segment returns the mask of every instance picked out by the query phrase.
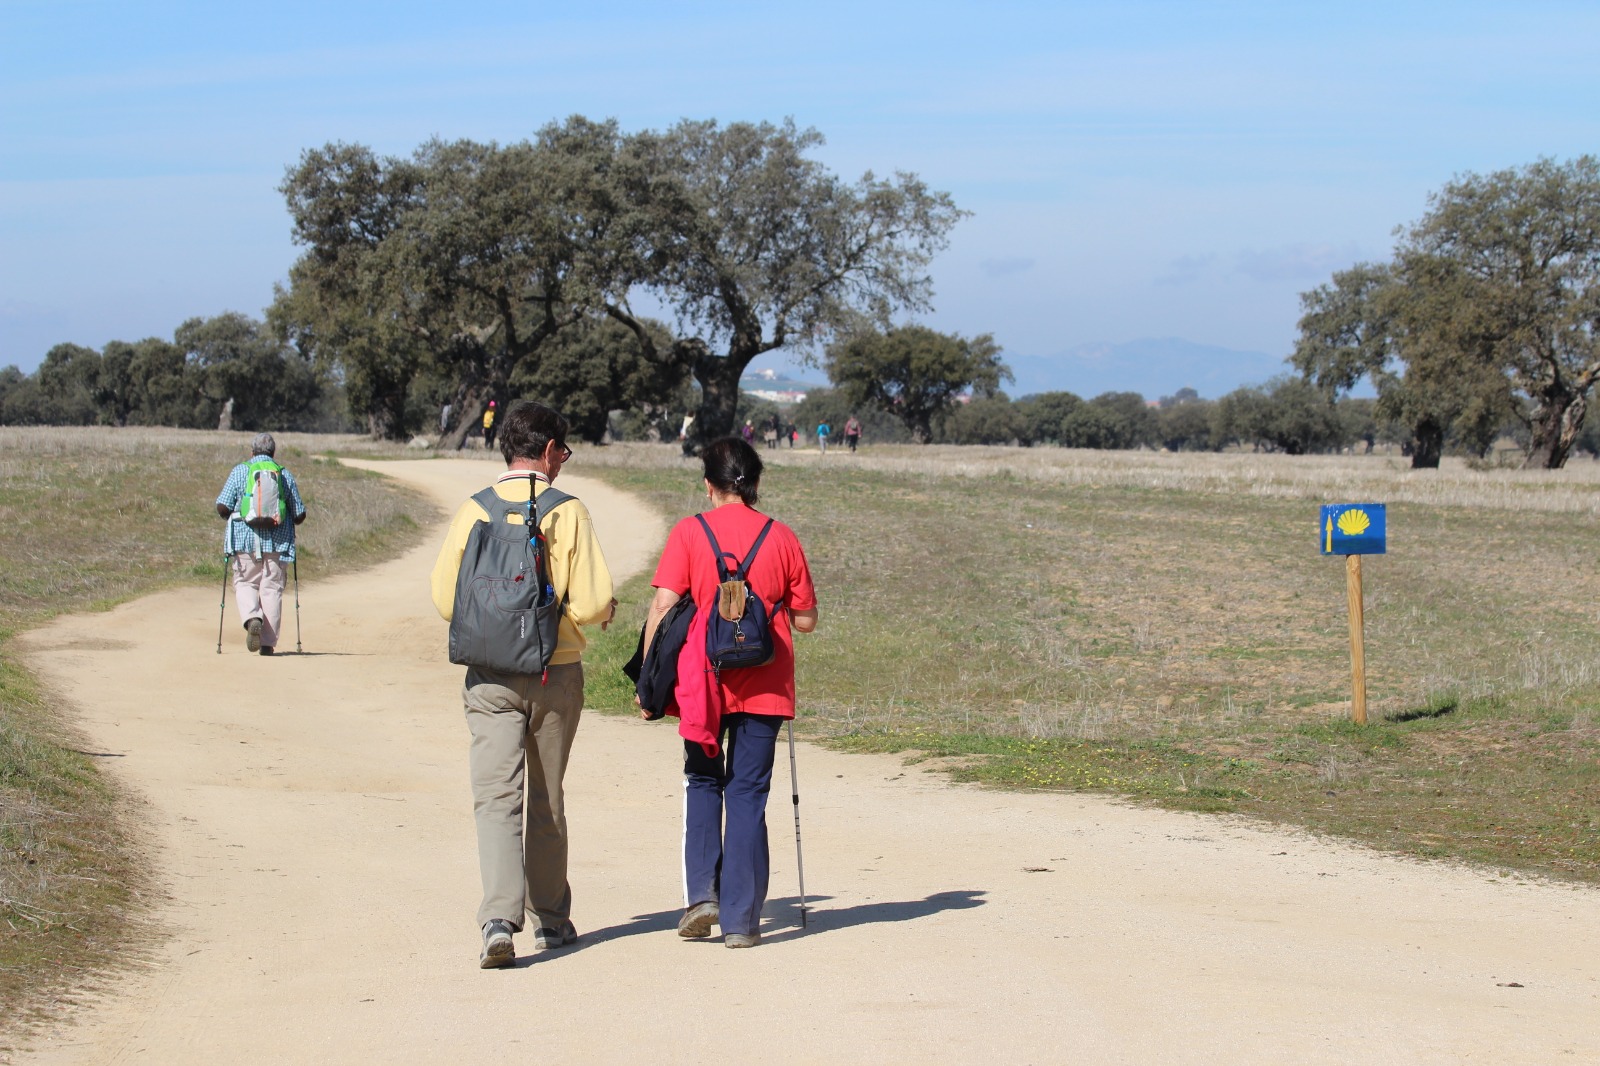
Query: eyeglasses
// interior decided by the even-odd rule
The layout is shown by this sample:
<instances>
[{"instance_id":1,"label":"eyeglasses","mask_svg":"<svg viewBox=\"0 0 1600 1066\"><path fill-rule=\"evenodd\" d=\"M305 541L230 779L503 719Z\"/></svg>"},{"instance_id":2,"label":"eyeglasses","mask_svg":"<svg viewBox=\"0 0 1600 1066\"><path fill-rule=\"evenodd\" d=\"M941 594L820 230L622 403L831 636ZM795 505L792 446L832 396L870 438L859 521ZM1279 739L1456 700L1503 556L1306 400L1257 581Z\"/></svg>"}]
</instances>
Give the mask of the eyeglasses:
<instances>
[{"instance_id":1,"label":"eyeglasses","mask_svg":"<svg viewBox=\"0 0 1600 1066\"><path fill-rule=\"evenodd\" d=\"M569 460L573 453L570 448L564 445L558 445L559 451L559 461L563 463Z\"/></svg>"}]
</instances>

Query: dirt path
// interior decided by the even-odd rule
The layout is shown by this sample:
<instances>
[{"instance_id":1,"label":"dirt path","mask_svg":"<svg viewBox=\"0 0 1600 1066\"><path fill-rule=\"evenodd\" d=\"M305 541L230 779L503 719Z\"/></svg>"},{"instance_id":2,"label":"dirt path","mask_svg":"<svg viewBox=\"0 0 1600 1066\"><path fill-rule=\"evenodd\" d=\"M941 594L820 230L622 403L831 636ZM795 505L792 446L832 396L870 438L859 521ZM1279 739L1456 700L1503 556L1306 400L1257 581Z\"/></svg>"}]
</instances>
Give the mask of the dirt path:
<instances>
[{"instance_id":1,"label":"dirt path","mask_svg":"<svg viewBox=\"0 0 1600 1066\"><path fill-rule=\"evenodd\" d=\"M1261 1062L1600 1062L1600 893L1494 881L1490 874L1423 866L1209 818L1130 809L1094 797L999 793L950 786L890 759L800 749L807 878L817 906L806 932L797 930L788 781L780 767L771 812L774 872L763 947L741 953L678 938L679 752L669 726L590 715L581 729L569 776L577 946L495 972L477 969L477 881L458 686L425 585L436 537L381 569L301 589L306 655L247 657L236 624L216 656L217 593L185 589L48 626L24 639L31 663L80 703L87 732L110 766L147 799L168 901L159 916L172 931L149 970L130 976L72 1026L46 1036L23 1061L41 1063L450 1063L511 1058L550 1062ZM614 570L631 573L653 562L664 526L621 493L566 475L561 486L586 499ZM485 460L377 464L454 506L497 470Z\"/></svg>"}]
</instances>

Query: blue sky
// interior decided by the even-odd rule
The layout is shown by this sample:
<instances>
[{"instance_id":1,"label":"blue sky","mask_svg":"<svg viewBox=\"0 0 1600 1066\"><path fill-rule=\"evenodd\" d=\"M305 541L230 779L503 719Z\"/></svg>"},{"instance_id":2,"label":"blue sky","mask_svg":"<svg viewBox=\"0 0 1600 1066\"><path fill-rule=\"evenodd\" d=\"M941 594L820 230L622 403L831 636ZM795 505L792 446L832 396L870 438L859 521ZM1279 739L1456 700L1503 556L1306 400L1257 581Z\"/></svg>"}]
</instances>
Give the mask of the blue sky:
<instances>
[{"instance_id":1,"label":"blue sky","mask_svg":"<svg viewBox=\"0 0 1600 1066\"><path fill-rule=\"evenodd\" d=\"M626 129L667 126L681 117L795 121L828 137L818 156L842 174L912 170L972 212L934 267L937 329L993 333L1007 351L1033 357L1157 336L1282 356L1292 346L1299 294L1353 261L1386 256L1395 226L1419 217L1430 193L1453 176L1600 150L1600 5L1571 3L1074 3L561 4L277 3L269 5L0 1L0 363L32 369L53 343L169 336L186 317L236 310L259 315L296 254L276 184L303 149L340 139L403 155L432 135L512 142L569 113L617 118Z\"/></svg>"}]
</instances>

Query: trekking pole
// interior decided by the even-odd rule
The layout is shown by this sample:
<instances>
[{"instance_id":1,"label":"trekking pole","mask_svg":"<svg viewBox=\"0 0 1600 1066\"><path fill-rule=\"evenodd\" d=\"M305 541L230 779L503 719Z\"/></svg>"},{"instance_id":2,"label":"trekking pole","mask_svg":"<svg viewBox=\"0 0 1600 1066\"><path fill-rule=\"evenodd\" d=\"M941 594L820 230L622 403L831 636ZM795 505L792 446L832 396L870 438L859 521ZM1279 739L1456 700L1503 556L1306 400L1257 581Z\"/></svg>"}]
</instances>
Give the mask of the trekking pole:
<instances>
[{"instance_id":1,"label":"trekking pole","mask_svg":"<svg viewBox=\"0 0 1600 1066\"><path fill-rule=\"evenodd\" d=\"M221 603L219 609L219 625L217 647L217 654L221 655L226 599L226 592L231 562L231 553L225 553L221 593Z\"/></svg>"},{"instance_id":2,"label":"trekking pole","mask_svg":"<svg viewBox=\"0 0 1600 1066\"><path fill-rule=\"evenodd\" d=\"M803 873L803 859L801 849L801 836L799 810L799 799L796 768L795 741L793 735L793 723L791 719L786 723L787 730L794 816L800 905L801 927L805 928L807 924L807 909Z\"/></svg>"},{"instance_id":3,"label":"trekking pole","mask_svg":"<svg viewBox=\"0 0 1600 1066\"><path fill-rule=\"evenodd\" d=\"M297 654L302 654L300 619L300 604L298 586L297 558L291 562L294 579L295 612L296 626L296 648Z\"/></svg>"}]
</instances>

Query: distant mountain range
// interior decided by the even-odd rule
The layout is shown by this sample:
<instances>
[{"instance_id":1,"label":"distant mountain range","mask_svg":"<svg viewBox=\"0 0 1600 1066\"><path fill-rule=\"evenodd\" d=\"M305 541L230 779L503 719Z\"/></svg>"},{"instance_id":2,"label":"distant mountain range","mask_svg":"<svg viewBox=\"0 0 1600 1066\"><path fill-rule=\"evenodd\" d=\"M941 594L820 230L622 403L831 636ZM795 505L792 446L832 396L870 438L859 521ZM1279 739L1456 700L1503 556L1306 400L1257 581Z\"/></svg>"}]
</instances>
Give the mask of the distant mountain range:
<instances>
[{"instance_id":1,"label":"distant mountain range","mask_svg":"<svg viewBox=\"0 0 1600 1066\"><path fill-rule=\"evenodd\" d=\"M1081 344L1053 356L1035 356L1006 353L1001 356L1015 374L1015 383L1004 388L1014 398L1045 391L1069 391L1087 399L1109 391L1137 392L1150 401L1172 394L1184 387L1194 388L1203 398L1214 399L1245 385L1258 385L1271 378L1291 371L1283 356L1199 344L1179 338L1151 338L1116 344L1095 343Z\"/></svg>"}]
</instances>

